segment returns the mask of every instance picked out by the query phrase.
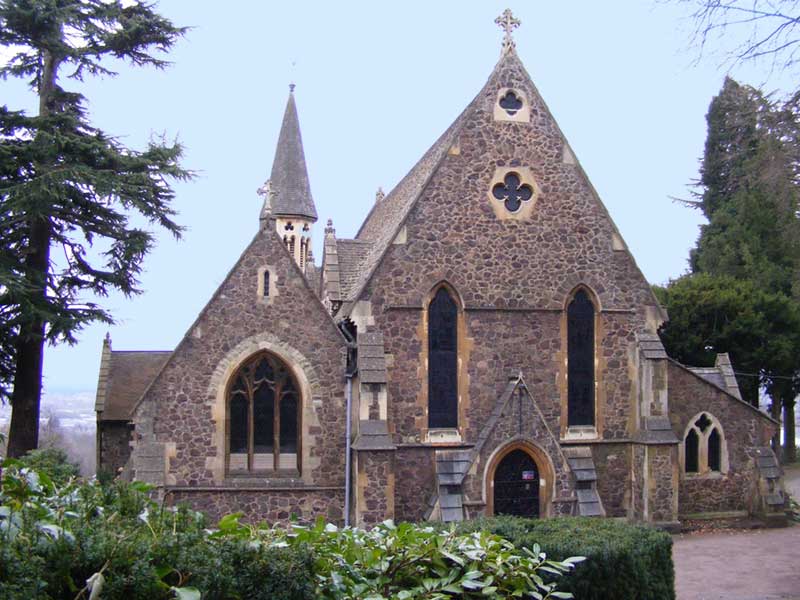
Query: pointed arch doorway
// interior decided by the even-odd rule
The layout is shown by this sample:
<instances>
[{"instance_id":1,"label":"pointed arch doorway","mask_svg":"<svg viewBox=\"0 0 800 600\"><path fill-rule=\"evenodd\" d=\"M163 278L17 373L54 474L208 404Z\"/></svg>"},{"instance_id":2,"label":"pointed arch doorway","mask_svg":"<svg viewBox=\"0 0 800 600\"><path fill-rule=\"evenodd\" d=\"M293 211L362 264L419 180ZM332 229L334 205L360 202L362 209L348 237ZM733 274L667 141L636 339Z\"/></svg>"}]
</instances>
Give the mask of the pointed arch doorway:
<instances>
[{"instance_id":1,"label":"pointed arch doorway","mask_svg":"<svg viewBox=\"0 0 800 600\"><path fill-rule=\"evenodd\" d=\"M495 454L490 462L486 477L486 499L488 515L510 515L531 518L548 517L549 501L552 488L552 467L544 452L535 445L522 441L511 444Z\"/></svg>"}]
</instances>

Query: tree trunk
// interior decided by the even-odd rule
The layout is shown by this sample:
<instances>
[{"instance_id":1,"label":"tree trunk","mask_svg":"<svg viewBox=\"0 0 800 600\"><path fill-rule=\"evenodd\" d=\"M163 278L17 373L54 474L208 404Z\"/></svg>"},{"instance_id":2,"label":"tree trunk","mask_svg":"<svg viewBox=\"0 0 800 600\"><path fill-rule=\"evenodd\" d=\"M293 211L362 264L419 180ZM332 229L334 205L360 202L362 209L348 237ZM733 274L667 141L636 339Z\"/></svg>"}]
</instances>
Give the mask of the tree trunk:
<instances>
[{"instance_id":1,"label":"tree trunk","mask_svg":"<svg viewBox=\"0 0 800 600\"><path fill-rule=\"evenodd\" d=\"M796 461L796 443L795 420L795 397L786 397L783 403L783 416L784 432L783 463L788 464Z\"/></svg>"},{"instance_id":2,"label":"tree trunk","mask_svg":"<svg viewBox=\"0 0 800 600\"><path fill-rule=\"evenodd\" d=\"M770 411L772 418L780 423L781 419L781 400L775 393L771 403ZM771 445L772 449L779 461L781 461L782 452L781 443L780 429L779 427L776 433L771 440Z\"/></svg>"},{"instance_id":3,"label":"tree trunk","mask_svg":"<svg viewBox=\"0 0 800 600\"><path fill-rule=\"evenodd\" d=\"M39 419L42 384L42 373L46 323L44 319L38 316L21 324L18 340L13 389L10 400L12 412L9 430L7 454L11 457L19 457L38 446ZM27 258L25 262L26 280L36 291L36 295L44 301L47 295L47 282L50 264L51 223L48 217L33 216L29 218L30 235ZM42 69L39 90L39 116L48 116L52 109L52 98L56 83L57 71L60 60L45 50L42 55ZM46 165L36 165L37 170L43 172L48 169Z\"/></svg>"},{"instance_id":4,"label":"tree trunk","mask_svg":"<svg viewBox=\"0 0 800 600\"><path fill-rule=\"evenodd\" d=\"M20 330L21 341L18 345L14 387L11 397L12 412L9 432L7 453L9 457L19 457L38 447L38 437L43 357L44 333L45 323L38 319Z\"/></svg>"},{"instance_id":5,"label":"tree trunk","mask_svg":"<svg viewBox=\"0 0 800 600\"><path fill-rule=\"evenodd\" d=\"M38 446L38 437L44 344L45 324L44 320L38 318L22 325L20 330L15 369L14 386L11 396L12 413L9 431L8 448L8 457L19 457ZM31 224L31 253L26 261L27 279L39 287L38 293L46 296L46 280L49 267L50 239L50 224L48 219L41 219Z\"/></svg>"}]
</instances>

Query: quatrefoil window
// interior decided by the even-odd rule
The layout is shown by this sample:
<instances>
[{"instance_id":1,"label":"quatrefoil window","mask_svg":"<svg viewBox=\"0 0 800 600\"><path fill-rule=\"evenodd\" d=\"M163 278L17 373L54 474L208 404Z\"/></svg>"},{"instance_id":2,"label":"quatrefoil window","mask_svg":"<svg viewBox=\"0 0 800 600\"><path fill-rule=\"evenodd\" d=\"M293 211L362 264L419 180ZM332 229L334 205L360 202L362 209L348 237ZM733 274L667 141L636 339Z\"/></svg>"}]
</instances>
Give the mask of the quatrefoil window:
<instances>
[{"instance_id":1,"label":"quatrefoil window","mask_svg":"<svg viewBox=\"0 0 800 600\"><path fill-rule=\"evenodd\" d=\"M495 185L492 189L493 196L498 200L503 201L507 210L511 212L515 212L519 210L523 202L529 202L533 196L533 190L531 186L522 182L518 174L513 172L508 172L505 176L502 182Z\"/></svg>"},{"instance_id":2,"label":"quatrefoil window","mask_svg":"<svg viewBox=\"0 0 800 600\"><path fill-rule=\"evenodd\" d=\"M523 102L513 90L508 90L506 94L500 98L499 103L500 107L504 109L509 116L514 116L523 106Z\"/></svg>"},{"instance_id":3,"label":"quatrefoil window","mask_svg":"<svg viewBox=\"0 0 800 600\"><path fill-rule=\"evenodd\" d=\"M712 422L704 412L699 419L695 422L695 426L699 428L701 432L705 433L705 431Z\"/></svg>"}]
</instances>

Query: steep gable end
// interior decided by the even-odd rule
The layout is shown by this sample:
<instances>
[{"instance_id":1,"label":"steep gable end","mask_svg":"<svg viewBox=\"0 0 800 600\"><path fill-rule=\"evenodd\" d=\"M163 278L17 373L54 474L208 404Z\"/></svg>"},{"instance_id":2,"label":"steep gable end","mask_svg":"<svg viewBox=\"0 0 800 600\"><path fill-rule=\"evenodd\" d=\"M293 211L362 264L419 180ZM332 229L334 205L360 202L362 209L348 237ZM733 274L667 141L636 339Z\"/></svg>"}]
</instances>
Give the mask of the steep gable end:
<instances>
[{"instance_id":1,"label":"steep gable end","mask_svg":"<svg viewBox=\"0 0 800 600\"><path fill-rule=\"evenodd\" d=\"M559 308L565 295L578 283L602 287L601 298L610 309L649 306L648 328L653 329L666 317L618 231L515 52L505 53L477 97L396 189L373 208L358 236L375 242L368 258L362 264L362 279L353 287L352 300L360 300L383 259L395 247L399 258L408 259L393 241L407 225L408 247L417 247L414 256L440 258L436 272L459 271L466 261L491 262L485 252L463 253L464 245L483 248L490 237L500 269L495 269L484 287L495 285L498 275L507 281L511 294L541 307ZM500 118L503 102L510 90L522 98L527 120ZM502 196L510 174L518 178L519 190L514 189ZM606 263L608 274L592 276L598 263ZM520 201L515 194L526 187L528 195ZM418 289L404 281L406 289ZM485 304L494 305L492 299L486 297ZM510 247L521 240L518 249Z\"/></svg>"}]
</instances>

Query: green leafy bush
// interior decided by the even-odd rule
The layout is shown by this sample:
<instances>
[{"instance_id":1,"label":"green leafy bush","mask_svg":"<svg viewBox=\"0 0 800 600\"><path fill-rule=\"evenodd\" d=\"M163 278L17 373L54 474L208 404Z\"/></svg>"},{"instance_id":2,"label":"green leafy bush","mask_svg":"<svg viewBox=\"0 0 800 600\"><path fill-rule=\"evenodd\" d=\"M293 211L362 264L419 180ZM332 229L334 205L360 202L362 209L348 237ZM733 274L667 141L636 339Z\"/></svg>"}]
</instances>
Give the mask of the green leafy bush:
<instances>
[{"instance_id":1,"label":"green leafy bush","mask_svg":"<svg viewBox=\"0 0 800 600\"><path fill-rule=\"evenodd\" d=\"M76 478L80 476L80 469L78 465L70 461L66 453L63 449L54 447L48 447L30 451L20 459L20 463L25 466L35 470L47 473L54 483L58 485L63 485L72 478Z\"/></svg>"},{"instance_id":2,"label":"green leafy bush","mask_svg":"<svg viewBox=\"0 0 800 600\"><path fill-rule=\"evenodd\" d=\"M557 590L561 575L572 570L581 557L567 557L559 562L549 560L535 543L520 551L502 537L481 531L436 533L433 528L387 522L368 531L337 527L319 522L314 526L285 529L241 523L239 513L222 518L215 531L207 530L203 515L185 508L167 508L152 501L144 484L82 482L72 479L60 487L44 472L37 472L18 461L6 460L0 482L0 599L65 599L142 600L146 599L215 600L296 600L316 598L343 600L485 598L527 597L532 598L570 598L571 594Z\"/></svg>"},{"instance_id":3,"label":"green leafy bush","mask_svg":"<svg viewBox=\"0 0 800 600\"><path fill-rule=\"evenodd\" d=\"M147 485L118 483L105 487L95 482L85 483L73 481L59 488L47 474L27 468L19 461L4 462L0 493L0 598L9 600L87 598L92 588L100 589L102 600L154 600L172 598L197 600L201 597L214 600L255 599L304 600L314 598L313 554L303 546L285 547L256 544L236 538L210 536L202 514L183 508L173 509L157 505L149 498Z\"/></svg>"},{"instance_id":4,"label":"green leafy bush","mask_svg":"<svg viewBox=\"0 0 800 600\"><path fill-rule=\"evenodd\" d=\"M560 586L581 600L674 600L674 569L672 559L672 540L669 534L649 527L624 523L615 520L577 517L536 520L507 517L497 517L464 522L459 531L489 531L505 538L520 548L527 548L538 545L555 561L577 554L587 557Z\"/></svg>"}]
</instances>

